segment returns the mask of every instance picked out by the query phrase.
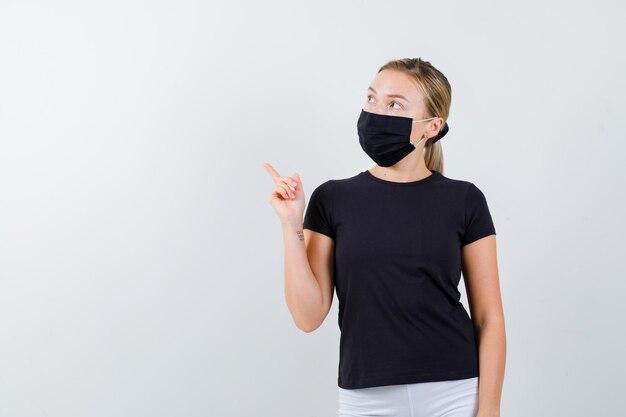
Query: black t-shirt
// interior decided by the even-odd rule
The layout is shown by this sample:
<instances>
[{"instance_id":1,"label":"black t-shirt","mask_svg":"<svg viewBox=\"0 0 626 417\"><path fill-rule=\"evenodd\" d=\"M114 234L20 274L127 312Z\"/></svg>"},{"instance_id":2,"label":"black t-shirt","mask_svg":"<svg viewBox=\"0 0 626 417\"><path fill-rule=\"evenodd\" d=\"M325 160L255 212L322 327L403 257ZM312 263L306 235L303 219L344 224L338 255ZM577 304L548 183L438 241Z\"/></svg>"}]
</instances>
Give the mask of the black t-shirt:
<instances>
[{"instance_id":1,"label":"black t-shirt","mask_svg":"<svg viewBox=\"0 0 626 417\"><path fill-rule=\"evenodd\" d=\"M344 389L479 377L477 340L472 322L460 299L458 288L462 270L461 247L496 232L484 193L471 182L449 178L436 171L421 180L403 183L379 179L366 170L352 177L329 180L319 185L311 194L304 218L303 227L326 235L334 239L334 286L339 301L338 322L341 333L337 384Z\"/></svg>"}]
</instances>

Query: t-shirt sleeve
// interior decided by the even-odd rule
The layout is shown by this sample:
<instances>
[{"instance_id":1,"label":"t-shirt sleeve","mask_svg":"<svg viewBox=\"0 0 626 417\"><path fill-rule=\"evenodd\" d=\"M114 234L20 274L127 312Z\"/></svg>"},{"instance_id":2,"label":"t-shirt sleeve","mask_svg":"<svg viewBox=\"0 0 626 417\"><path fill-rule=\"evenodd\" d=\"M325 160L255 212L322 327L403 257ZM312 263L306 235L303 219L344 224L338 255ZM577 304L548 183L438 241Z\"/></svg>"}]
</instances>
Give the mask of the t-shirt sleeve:
<instances>
[{"instance_id":1,"label":"t-shirt sleeve","mask_svg":"<svg viewBox=\"0 0 626 417\"><path fill-rule=\"evenodd\" d=\"M334 239L335 233L331 211L332 207L332 197L330 192L332 188L330 180L321 184L311 193L304 217L303 228L309 229L326 235Z\"/></svg>"},{"instance_id":2,"label":"t-shirt sleeve","mask_svg":"<svg viewBox=\"0 0 626 417\"><path fill-rule=\"evenodd\" d=\"M495 228L489 208L484 193L475 185L471 182L466 195L465 216L465 227L461 241L461 246L464 246L477 240L492 234L496 234Z\"/></svg>"}]
</instances>

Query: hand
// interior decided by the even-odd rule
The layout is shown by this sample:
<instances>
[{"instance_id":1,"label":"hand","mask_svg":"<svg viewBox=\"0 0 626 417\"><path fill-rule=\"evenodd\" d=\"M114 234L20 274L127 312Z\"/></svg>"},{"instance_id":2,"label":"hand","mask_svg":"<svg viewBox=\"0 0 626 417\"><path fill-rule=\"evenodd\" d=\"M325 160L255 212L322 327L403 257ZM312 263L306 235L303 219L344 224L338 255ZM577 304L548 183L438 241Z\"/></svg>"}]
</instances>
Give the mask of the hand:
<instances>
[{"instance_id":1,"label":"hand","mask_svg":"<svg viewBox=\"0 0 626 417\"><path fill-rule=\"evenodd\" d=\"M287 176L281 176L268 162L263 165L274 181L275 185L270 194L268 201L271 204L282 221L302 221L304 209L304 192L302 186L301 180L298 173L294 173L291 177Z\"/></svg>"}]
</instances>

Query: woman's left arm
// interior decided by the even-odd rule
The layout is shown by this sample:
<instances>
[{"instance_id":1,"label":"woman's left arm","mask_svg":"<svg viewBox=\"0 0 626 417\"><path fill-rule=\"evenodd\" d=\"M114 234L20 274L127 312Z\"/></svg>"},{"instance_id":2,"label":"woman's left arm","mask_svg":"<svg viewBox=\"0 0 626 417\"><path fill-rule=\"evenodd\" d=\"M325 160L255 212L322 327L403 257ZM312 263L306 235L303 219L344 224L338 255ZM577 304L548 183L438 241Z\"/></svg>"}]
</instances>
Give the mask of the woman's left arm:
<instances>
[{"instance_id":1,"label":"woman's left arm","mask_svg":"<svg viewBox=\"0 0 626 417\"><path fill-rule=\"evenodd\" d=\"M477 335L479 358L479 403L477 417L499 417L502 388L504 377L506 354L506 341L504 316L500 290L496 248L496 235L492 234L464 246L462 252L463 275L471 316Z\"/></svg>"}]
</instances>

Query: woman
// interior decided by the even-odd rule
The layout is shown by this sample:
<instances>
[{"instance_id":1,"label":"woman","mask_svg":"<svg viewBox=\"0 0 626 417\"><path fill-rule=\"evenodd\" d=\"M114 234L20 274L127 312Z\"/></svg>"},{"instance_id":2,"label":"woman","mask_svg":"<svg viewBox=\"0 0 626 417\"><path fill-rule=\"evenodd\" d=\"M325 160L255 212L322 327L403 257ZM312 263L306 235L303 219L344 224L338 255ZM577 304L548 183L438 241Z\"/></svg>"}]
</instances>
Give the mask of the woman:
<instances>
[{"instance_id":1,"label":"woman","mask_svg":"<svg viewBox=\"0 0 626 417\"><path fill-rule=\"evenodd\" d=\"M305 213L304 192L299 175L281 176L268 164L264 165L276 183L268 200L281 219L285 246L285 293L288 306L296 325L306 333L317 329L328 314L335 289L339 300L338 323L341 331L338 385L339 395L339 416L448 417L500 416L500 400L504 374L506 343L496 255L496 232L484 194L472 182L444 177L441 139L448 130L447 120L451 101L451 88L445 76L428 62L417 58L390 61L380 68L367 91L367 98L356 125L361 148L377 165L349 178L327 180L314 190ZM458 287L462 272L472 318L461 304Z\"/></svg>"}]
</instances>

